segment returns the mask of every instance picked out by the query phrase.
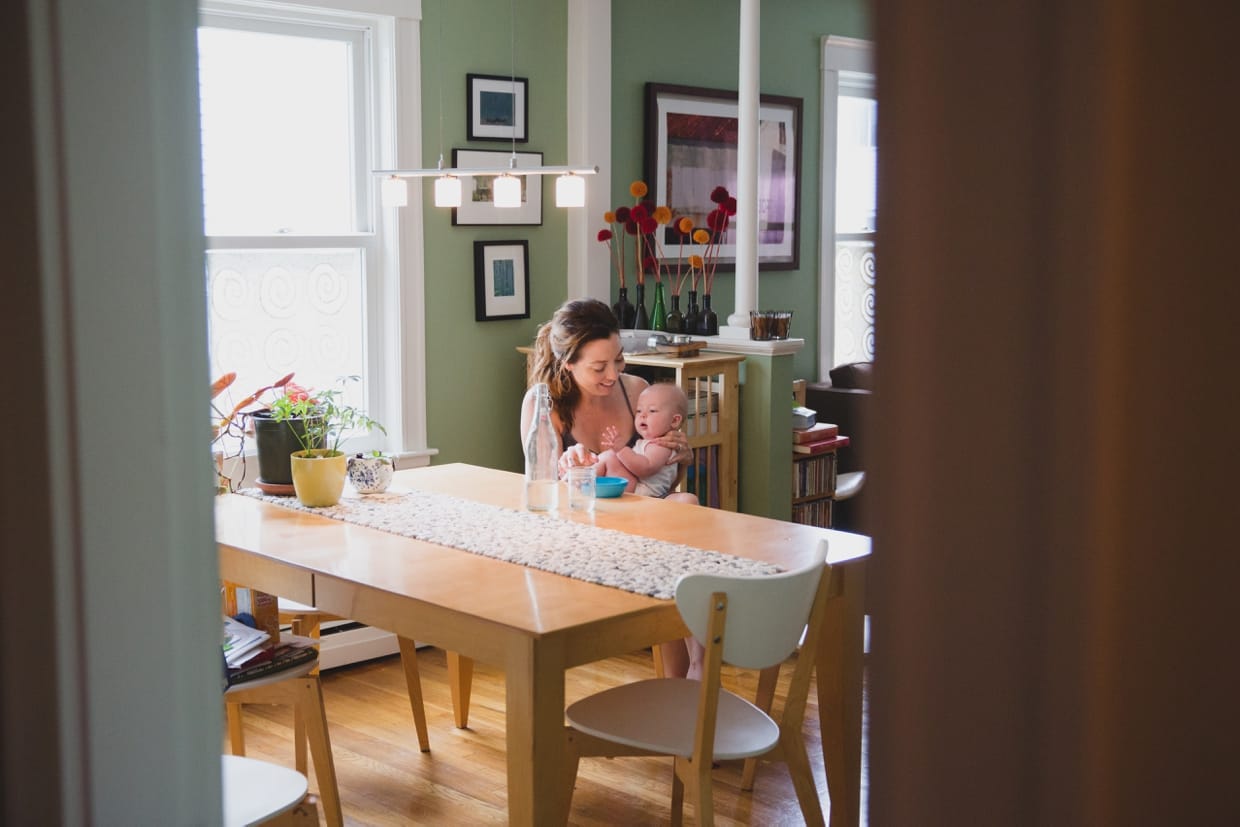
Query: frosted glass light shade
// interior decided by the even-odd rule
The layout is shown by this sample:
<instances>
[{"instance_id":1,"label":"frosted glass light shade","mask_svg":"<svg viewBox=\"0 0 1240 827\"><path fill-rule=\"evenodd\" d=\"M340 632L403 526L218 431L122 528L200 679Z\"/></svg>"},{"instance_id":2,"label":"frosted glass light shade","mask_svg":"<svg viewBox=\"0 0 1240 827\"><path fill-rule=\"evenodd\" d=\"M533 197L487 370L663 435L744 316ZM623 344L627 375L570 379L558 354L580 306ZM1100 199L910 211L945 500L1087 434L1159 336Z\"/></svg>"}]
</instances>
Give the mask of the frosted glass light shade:
<instances>
[{"instance_id":1,"label":"frosted glass light shade","mask_svg":"<svg viewBox=\"0 0 1240 827\"><path fill-rule=\"evenodd\" d=\"M393 176L383 179L381 186L381 204L386 207L403 207L408 205L408 191L407 182L403 179Z\"/></svg>"},{"instance_id":2,"label":"frosted glass light shade","mask_svg":"<svg viewBox=\"0 0 1240 827\"><path fill-rule=\"evenodd\" d=\"M515 175L505 174L496 177L493 181L493 203L496 208L518 208L522 207L521 188L521 181Z\"/></svg>"},{"instance_id":3,"label":"frosted glass light shade","mask_svg":"<svg viewBox=\"0 0 1240 827\"><path fill-rule=\"evenodd\" d=\"M556 203L559 208L585 207L585 180L580 176L570 173L558 177L556 183Z\"/></svg>"},{"instance_id":4,"label":"frosted glass light shade","mask_svg":"<svg viewBox=\"0 0 1240 827\"><path fill-rule=\"evenodd\" d=\"M462 185L458 176L446 175L435 179L434 201L435 207L460 207L462 203Z\"/></svg>"}]
</instances>

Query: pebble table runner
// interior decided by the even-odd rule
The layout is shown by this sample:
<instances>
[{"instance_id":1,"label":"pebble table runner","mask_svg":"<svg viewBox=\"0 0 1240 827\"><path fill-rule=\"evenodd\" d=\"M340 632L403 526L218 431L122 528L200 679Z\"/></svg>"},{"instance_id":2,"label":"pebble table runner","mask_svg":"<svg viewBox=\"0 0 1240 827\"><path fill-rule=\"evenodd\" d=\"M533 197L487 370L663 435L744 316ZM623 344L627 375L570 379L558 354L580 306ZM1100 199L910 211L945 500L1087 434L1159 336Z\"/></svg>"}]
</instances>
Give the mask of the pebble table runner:
<instances>
[{"instance_id":1,"label":"pebble table runner","mask_svg":"<svg viewBox=\"0 0 1240 827\"><path fill-rule=\"evenodd\" d=\"M266 495L257 489L247 488L238 493L281 506L462 550L656 598L671 600L678 577L690 572L738 576L774 575L780 569L771 564L523 511L518 511L441 494L421 491L388 492L341 500L336 506L317 508L304 507L296 498Z\"/></svg>"}]
</instances>

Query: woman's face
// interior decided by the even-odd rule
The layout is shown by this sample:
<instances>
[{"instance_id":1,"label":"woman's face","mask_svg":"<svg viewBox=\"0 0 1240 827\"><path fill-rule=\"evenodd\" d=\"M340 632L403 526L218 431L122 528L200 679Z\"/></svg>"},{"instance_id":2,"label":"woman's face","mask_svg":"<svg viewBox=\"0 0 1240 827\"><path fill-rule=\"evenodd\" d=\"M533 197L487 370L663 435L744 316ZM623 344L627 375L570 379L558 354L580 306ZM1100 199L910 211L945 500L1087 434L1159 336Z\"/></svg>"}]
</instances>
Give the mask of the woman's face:
<instances>
[{"instance_id":1,"label":"woman's face","mask_svg":"<svg viewBox=\"0 0 1240 827\"><path fill-rule=\"evenodd\" d=\"M575 361L567 363L567 367L578 387L584 395L597 396L606 396L611 393L625 367L623 352L619 336L613 333L609 338L592 340L579 348Z\"/></svg>"}]
</instances>

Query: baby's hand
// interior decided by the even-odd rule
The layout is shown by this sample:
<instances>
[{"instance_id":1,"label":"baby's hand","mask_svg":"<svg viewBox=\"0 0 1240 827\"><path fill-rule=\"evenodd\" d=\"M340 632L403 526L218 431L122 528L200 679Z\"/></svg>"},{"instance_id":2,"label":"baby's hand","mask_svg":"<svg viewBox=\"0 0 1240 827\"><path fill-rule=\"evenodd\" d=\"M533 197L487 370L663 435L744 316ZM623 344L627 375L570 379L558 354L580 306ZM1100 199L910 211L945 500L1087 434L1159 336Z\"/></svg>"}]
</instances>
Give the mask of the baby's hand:
<instances>
[{"instance_id":1,"label":"baby's hand","mask_svg":"<svg viewBox=\"0 0 1240 827\"><path fill-rule=\"evenodd\" d=\"M623 447L623 443L617 445L618 437L618 429L613 425L609 425L603 431L601 443L604 449L618 450Z\"/></svg>"}]
</instances>

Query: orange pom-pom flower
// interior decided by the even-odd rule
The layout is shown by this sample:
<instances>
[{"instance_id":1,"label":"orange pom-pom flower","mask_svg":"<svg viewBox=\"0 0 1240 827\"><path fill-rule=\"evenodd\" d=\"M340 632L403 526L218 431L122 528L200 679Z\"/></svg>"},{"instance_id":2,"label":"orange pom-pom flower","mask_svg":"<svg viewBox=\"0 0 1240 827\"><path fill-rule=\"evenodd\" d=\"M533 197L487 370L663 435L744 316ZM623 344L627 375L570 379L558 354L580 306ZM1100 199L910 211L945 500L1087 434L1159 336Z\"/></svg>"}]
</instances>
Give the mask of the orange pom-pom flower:
<instances>
[{"instance_id":1,"label":"orange pom-pom flower","mask_svg":"<svg viewBox=\"0 0 1240 827\"><path fill-rule=\"evenodd\" d=\"M709 242L710 238L710 233L705 229L700 228L695 230L692 237L695 244L705 244Z\"/></svg>"},{"instance_id":2,"label":"orange pom-pom flower","mask_svg":"<svg viewBox=\"0 0 1240 827\"><path fill-rule=\"evenodd\" d=\"M692 219L686 216L681 218L677 221L676 226L679 232L684 235L689 235L693 230L693 224Z\"/></svg>"},{"instance_id":3,"label":"orange pom-pom flower","mask_svg":"<svg viewBox=\"0 0 1240 827\"><path fill-rule=\"evenodd\" d=\"M629 190L631 195L635 198L642 198L647 194L648 188L645 182L639 180L631 183Z\"/></svg>"},{"instance_id":4,"label":"orange pom-pom flower","mask_svg":"<svg viewBox=\"0 0 1240 827\"><path fill-rule=\"evenodd\" d=\"M659 225L666 225L671 222L672 214L670 209L666 206L657 206L653 212L653 217Z\"/></svg>"}]
</instances>

